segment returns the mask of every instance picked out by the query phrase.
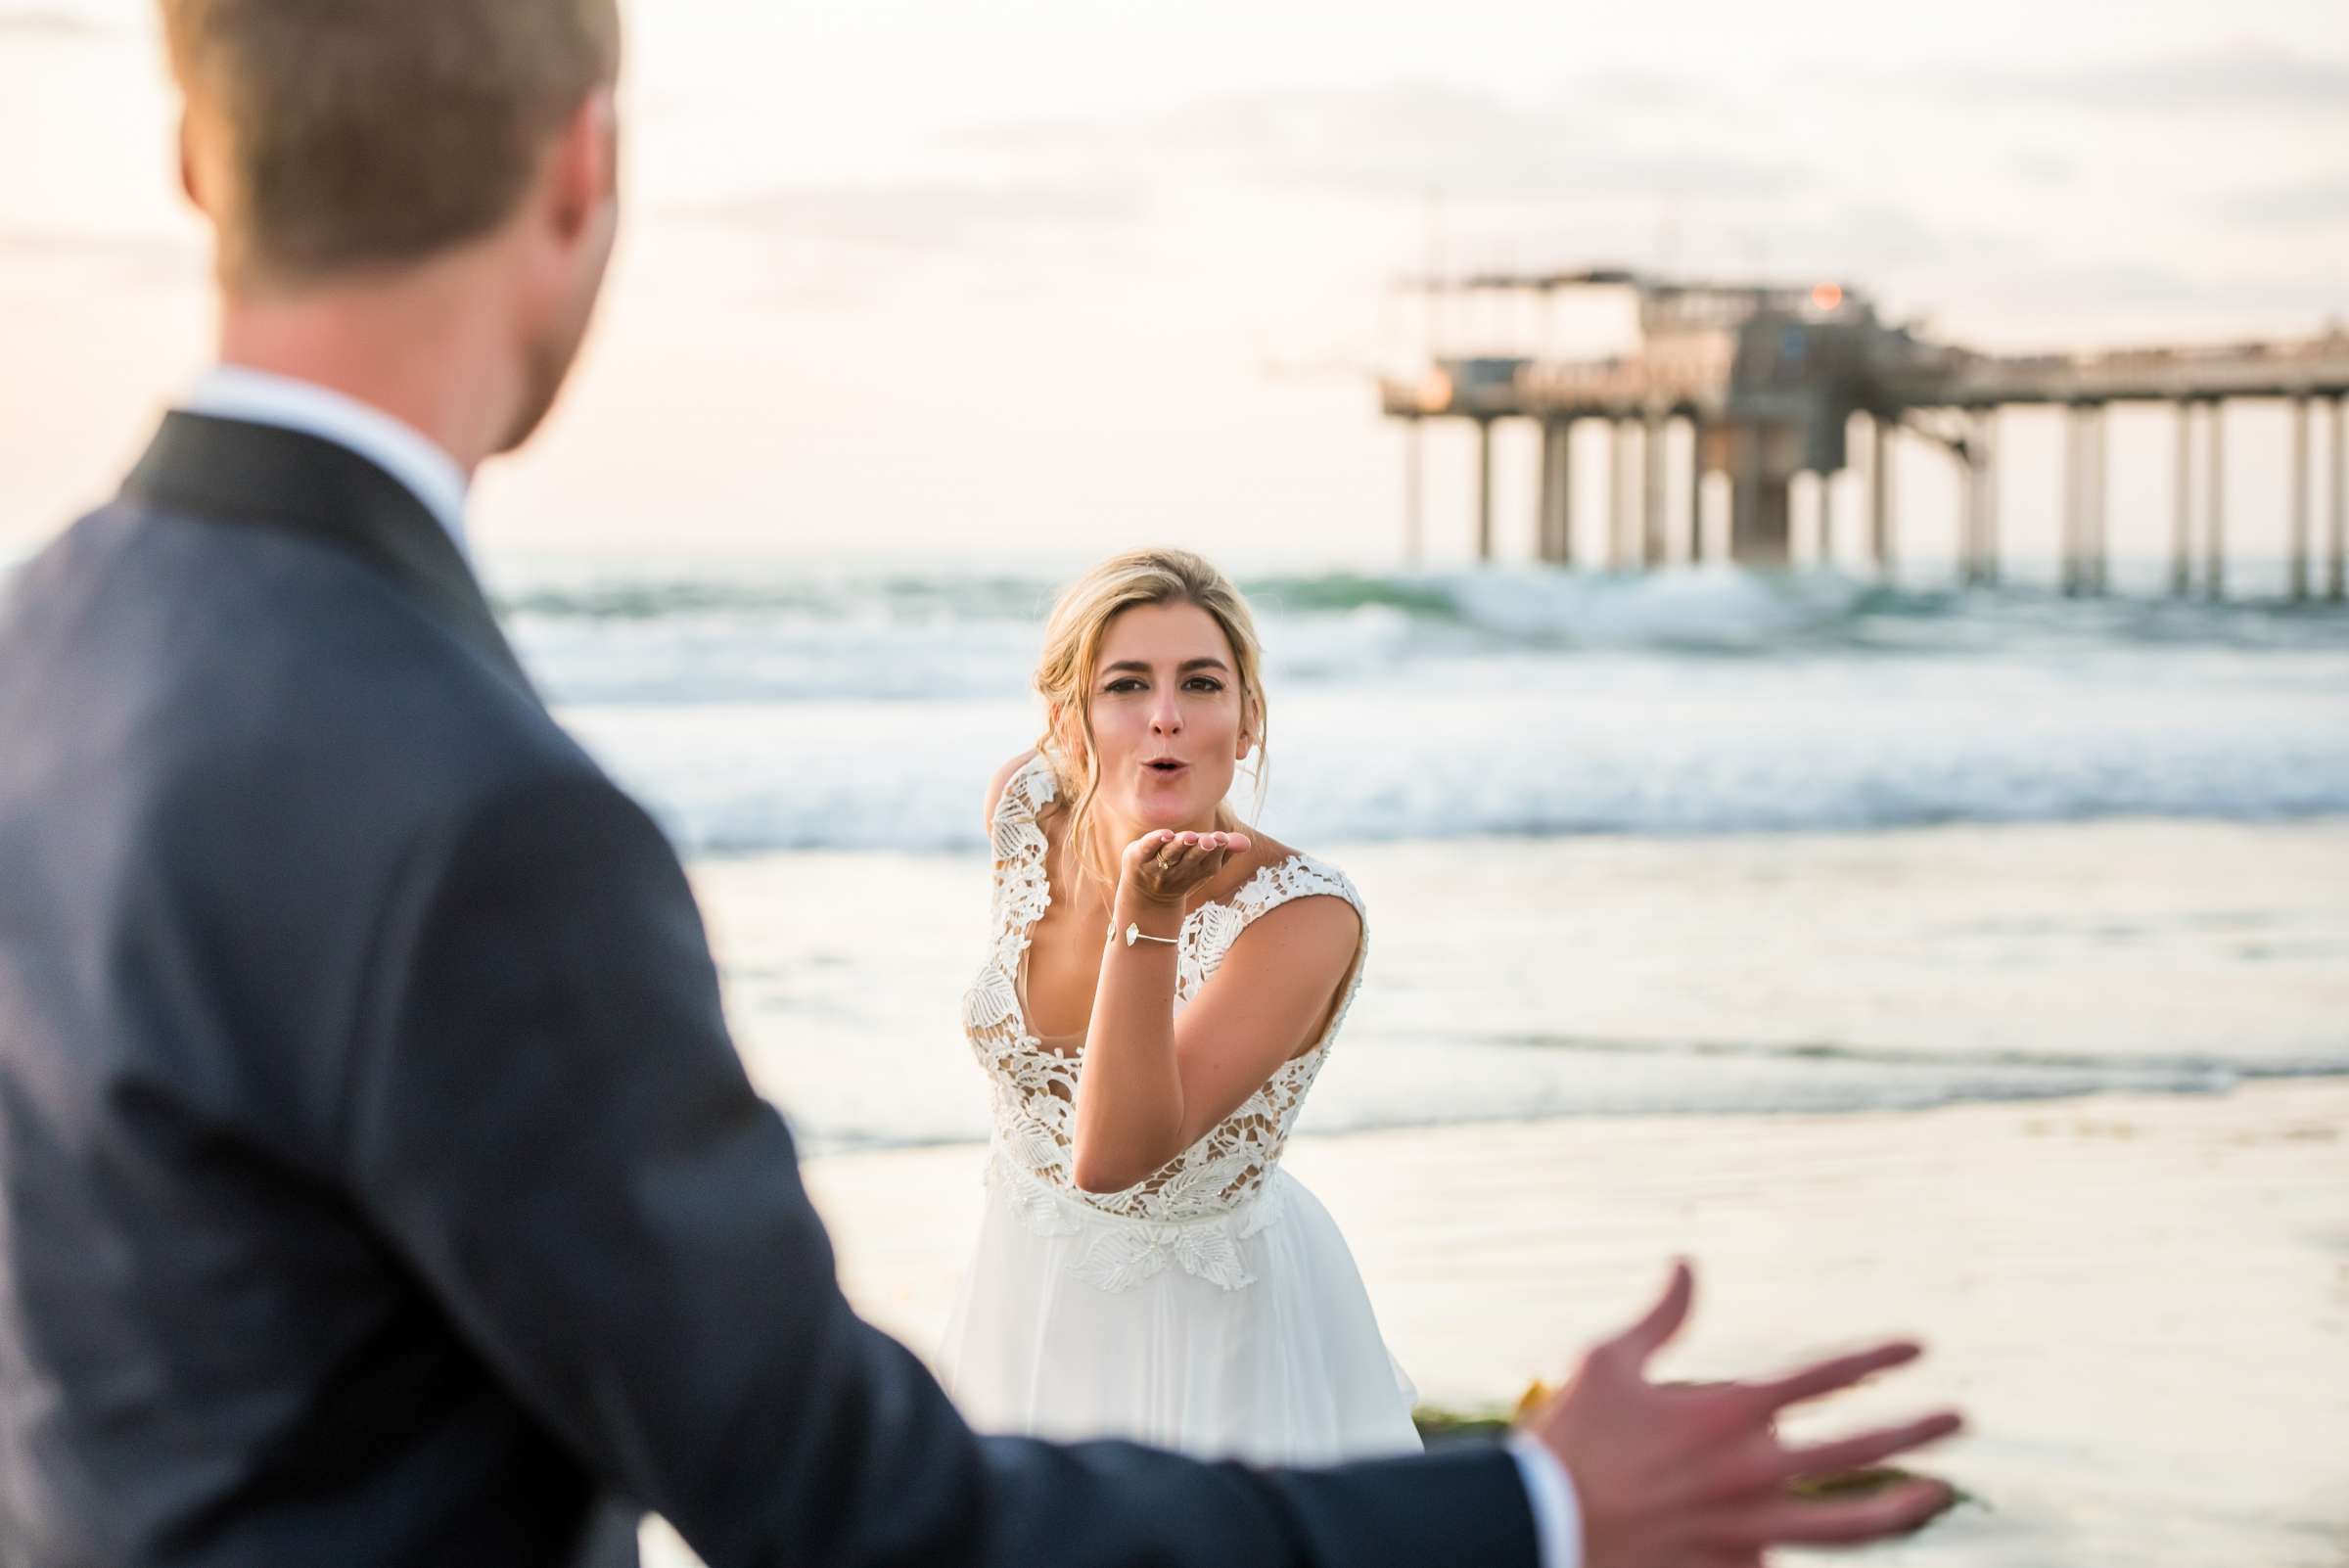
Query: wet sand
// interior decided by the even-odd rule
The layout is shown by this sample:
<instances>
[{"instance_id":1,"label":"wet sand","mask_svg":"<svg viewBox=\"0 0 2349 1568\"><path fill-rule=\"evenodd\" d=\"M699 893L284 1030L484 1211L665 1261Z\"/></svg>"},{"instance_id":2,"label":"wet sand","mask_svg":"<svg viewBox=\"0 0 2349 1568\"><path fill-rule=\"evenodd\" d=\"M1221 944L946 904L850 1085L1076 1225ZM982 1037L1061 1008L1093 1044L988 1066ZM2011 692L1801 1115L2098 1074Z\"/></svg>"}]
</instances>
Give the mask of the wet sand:
<instances>
[{"instance_id":1,"label":"wet sand","mask_svg":"<svg viewBox=\"0 0 2349 1568\"><path fill-rule=\"evenodd\" d=\"M1299 1124L1308 1134L1480 1120L1714 1112L1859 1112L2014 1096L2220 1087L2235 1077L2312 1065L2349 1074L2349 818L2275 823L2127 820L1938 827L1865 834L1783 834L1309 846L1351 874L1369 903L1370 946L1363 989ZM979 859L812 853L702 862L693 873L727 970L729 1013L752 1076L792 1116L806 1152L987 1137L986 1092L958 1029L960 996L986 950L987 867Z\"/></svg>"}]
</instances>

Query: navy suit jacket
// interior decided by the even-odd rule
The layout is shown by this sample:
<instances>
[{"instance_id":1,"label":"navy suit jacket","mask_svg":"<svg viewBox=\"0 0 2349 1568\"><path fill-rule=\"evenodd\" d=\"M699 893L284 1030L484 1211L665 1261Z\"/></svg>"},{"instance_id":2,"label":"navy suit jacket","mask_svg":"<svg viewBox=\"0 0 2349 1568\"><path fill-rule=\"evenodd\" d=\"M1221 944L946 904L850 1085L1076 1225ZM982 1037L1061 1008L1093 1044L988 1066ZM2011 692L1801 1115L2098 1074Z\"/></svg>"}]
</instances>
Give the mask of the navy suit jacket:
<instances>
[{"instance_id":1,"label":"navy suit jacket","mask_svg":"<svg viewBox=\"0 0 2349 1568\"><path fill-rule=\"evenodd\" d=\"M714 1565L1531 1566L1534 1526L1513 1460L1495 1448L1307 1473L1197 1462L1121 1443L1069 1446L973 1435L917 1360L851 1312L782 1120L752 1090L729 1040L697 906L665 836L548 716L452 540L397 481L335 443L265 426L175 413L115 501L20 570L0 604L0 1563L12 1568L631 1564L640 1513L658 1510Z\"/></svg>"}]
</instances>

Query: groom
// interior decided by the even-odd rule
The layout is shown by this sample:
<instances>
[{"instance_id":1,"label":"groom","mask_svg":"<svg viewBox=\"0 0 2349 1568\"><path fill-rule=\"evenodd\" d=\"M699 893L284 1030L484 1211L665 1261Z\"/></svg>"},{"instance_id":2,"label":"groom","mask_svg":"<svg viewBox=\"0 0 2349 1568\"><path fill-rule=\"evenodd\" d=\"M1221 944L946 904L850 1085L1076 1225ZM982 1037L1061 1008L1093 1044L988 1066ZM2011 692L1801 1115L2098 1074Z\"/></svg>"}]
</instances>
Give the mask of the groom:
<instances>
[{"instance_id":1,"label":"groom","mask_svg":"<svg viewBox=\"0 0 2349 1568\"><path fill-rule=\"evenodd\" d=\"M163 0L171 62L184 94L183 183L217 231L221 364L187 392L120 491L22 571L0 611L0 1566L630 1564L639 1514L658 1510L714 1564L1503 1565L1606 1568L1751 1562L1777 1541L1865 1541L1911 1525L1941 1500L1923 1485L1867 1503L1789 1503L1787 1479L1888 1457L1953 1429L1944 1417L1795 1452L1772 1436L1773 1412L1909 1358L1895 1345L1764 1383L1658 1389L1642 1369L1688 1309L1684 1270L1644 1321L1590 1354L1573 1385L1502 1447L1293 1473L1196 1462L1137 1448L974 1437L916 1360L851 1313L782 1124L737 1066L693 898L665 838L547 716L469 570L463 506L472 471L529 437L552 404L591 314L616 225L615 0Z\"/></svg>"}]
</instances>

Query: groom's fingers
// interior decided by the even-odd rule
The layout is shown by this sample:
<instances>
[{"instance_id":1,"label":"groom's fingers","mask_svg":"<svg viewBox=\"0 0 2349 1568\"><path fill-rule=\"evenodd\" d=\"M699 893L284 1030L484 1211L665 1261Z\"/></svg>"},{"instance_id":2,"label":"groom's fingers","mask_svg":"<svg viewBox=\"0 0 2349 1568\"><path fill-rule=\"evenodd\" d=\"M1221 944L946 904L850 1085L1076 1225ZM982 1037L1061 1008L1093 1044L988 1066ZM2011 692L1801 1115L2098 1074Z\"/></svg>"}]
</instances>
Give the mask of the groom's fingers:
<instances>
[{"instance_id":1,"label":"groom's fingers","mask_svg":"<svg viewBox=\"0 0 2349 1568\"><path fill-rule=\"evenodd\" d=\"M1748 1510L1727 1523L1723 1533L1728 1545L1762 1547L1773 1545L1854 1545L1912 1531L1947 1506L1952 1499L1948 1488L1937 1481L1912 1481L1871 1499L1845 1502L1778 1501Z\"/></svg>"},{"instance_id":2,"label":"groom's fingers","mask_svg":"<svg viewBox=\"0 0 2349 1568\"><path fill-rule=\"evenodd\" d=\"M1865 1468L1958 1433L1963 1425L1957 1413L1944 1411L1894 1427L1883 1428L1843 1439L1786 1451L1777 1457L1778 1478L1782 1481L1820 1477Z\"/></svg>"},{"instance_id":3,"label":"groom's fingers","mask_svg":"<svg viewBox=\"0 0 2349 1568\"><path fill-rule=\"evenodd\" d=\"M1895 1341L1819 1362L1778 1378L1750 1385L1753 1399L1769 1412L1844 1389L1881 1371L1910 1362L1921 1355L1921 1347L1911 1341Z\"/></svg>"},{"instance_id":4,"label":"groom's fingers","mask_svg":"<svg viewBox=\"0 0 2349 1568\"><path fill-rule=\"evenodd\" d=\"M1685 1260L1677 1260L1663 1295L1640 1320L1602 1346L1601 1350L1620 1352L1636 1368L1643 1368L1646 1362L1675 1336L1686 1318L1693 1296L1693 1273Z\"/></svg>"}]
</instances>

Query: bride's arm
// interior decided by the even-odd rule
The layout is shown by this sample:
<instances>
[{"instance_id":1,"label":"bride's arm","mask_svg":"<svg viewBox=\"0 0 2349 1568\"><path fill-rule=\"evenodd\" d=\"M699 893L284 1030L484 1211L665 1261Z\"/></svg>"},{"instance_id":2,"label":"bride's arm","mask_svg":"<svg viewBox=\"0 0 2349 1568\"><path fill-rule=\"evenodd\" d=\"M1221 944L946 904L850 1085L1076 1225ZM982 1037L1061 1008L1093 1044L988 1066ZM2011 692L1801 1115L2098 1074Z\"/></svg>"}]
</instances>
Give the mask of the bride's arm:
<instances>
[{"instance_id":1,"label":"bride's arm","mask_svg":"<svg viewBox=\"0 0 2349 1568\"><path fill-rule=\"evenodd\" d=\"M1085 1191L1116 1192L1147 1177L1229 1115L1310 1040L1353 966L1360 939L1359 916L1344 899L1317 896L1293 899L1256 919L1233 945L1213 980L1174 1020L1175 948L1161 943L1122 940L1129 922L1145 936L1174 937L1181 909L1142 898L1129 877L1121 877L1112 938L1101 971L1075 1098L1073 1178Z\"/></svg>"}]
</instances>

